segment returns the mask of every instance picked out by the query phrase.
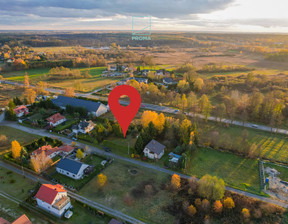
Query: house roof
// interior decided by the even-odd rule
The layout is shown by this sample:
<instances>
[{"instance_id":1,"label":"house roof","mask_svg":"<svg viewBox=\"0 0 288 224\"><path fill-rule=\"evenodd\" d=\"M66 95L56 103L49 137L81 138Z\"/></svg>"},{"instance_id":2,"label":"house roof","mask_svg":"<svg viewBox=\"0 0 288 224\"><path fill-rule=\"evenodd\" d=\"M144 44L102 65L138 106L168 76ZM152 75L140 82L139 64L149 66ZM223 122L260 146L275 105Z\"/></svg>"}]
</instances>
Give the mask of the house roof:
<instances>
[{"instance_id":1,"label":"house roof","mask_svg":"<svg viewBox=\"0 0 288 224\"><path fill-rule=\"evenodd\" d=\"M174 82L173 79L169 78L165 78L162 80L168 83L173 83Z\"/></svg>"},{"instance_id":2,"label":"house roof","mask_svg":"<svg viewBox=\"0 0 288 224\"><path fill-rule=\"evenodd\" d=\"M38 154L40 154L44 151L47 156L51 155L52 154L57 151L59 151L59 148L58 147L52 148L52 146L50 145L45 145L41 147L40 147L36 150L35 150L31 153L35 155Z\"/></svg>"},{"instance_id":3,"label":"house roof","mask_svg":"<svg viewBox=\"0 0 288 224\"><path fill-rule=\"evenodd\" d=\"M0 217L0 224L12 224L3 218L1 217Z\"/></svg>"},{"instance_id":4,"label":"house roof","mask_svg":"<svg viewBox=\"0 0 288 224\"><path fill-rule=\"evenodd\" d=\"M24 105L20 105L22 106L17 106L19 107L14 108L14 112L17 114L28 111L28 108Z\"/></svg>"},{"instance_id":5,"label":"house roof","mask_svg":"<svg viewBox=\"0 0 288 224\"><path fill-rule=\"evenodd\" d=\"M68 145L63 145L59 147L58 146L59 150L66 152L70 152L74 150L75 148L75 147Z\"/></svg>"},{"instance_id":6,"label":"house roof","mask_svg":"<svg viewBox=\"0 0 288 224\"><path fill-rule=\"evenodd\" d=\"M85 121L81 121L79 124L75 125L72 126L72 129L82 129L83 130L90 125L94 125L92 126L96 125L90 120L90 121L83 120Z\"/></svg>"},{"instance_id":7,"label":"house roof","mask_svg":"<svg viewBox=\"0 0 288 224\"><path fill-rule=\"evenodd\" d=\"M150 151L155 153L159 155L159 154L167 147L163 145L155 140L151 140L145 147L146 149L147 147Z\"/></svg>"},{"instance_id":8,"label":"house roof","mask_svg":"<svg viewBox=\"0 0 288 224\"><path fill-rule=\"evenodd\" d=\"M54 124L59 121L66 118L64 117L66 116L64 116L59 113L57 113L51 116L46 119L47 121L53 123Z\"/></svg>"},{"instance_id":9,"label":"house roof","mask_svg":"<svg viewBox=\"0 0 288 224\"><path fill-rule=\"evenodd\" d=\"M21 216L13 222L11 223L14 224L32 224L32 223L24 213L22 216Z\"/></svg>"},{"instance_id":10,"label":"house roof","mask_svg":"<svg viewBox=\"0 0 288 224\"><path fill-rule=\"evenodd\" d=\"M65 158L63 159L62 159L58 162L57 167L58 168L59 168L74 174L77 175L79 172L81 168L84 163L79 162L71 159Z\"/></svg>"},{"instance_id":11,"label":"house roof","mask_svg":"<svg viewBox=\"0 0 288 224\"><path fill-rule=\"evenodd\" d=\"M76 107L82 107L86 108L88 112L94 112L98 111L99 108L101 104L100 102L96 102L85 100L69 97L62 96L58 96L56 99L52 99L52 102L56 105L61 107L65 107L68 105Z\"/></svg>"},{"instance_id":12,"label":"house roof","mask_svg":"<svg viewBox=\"0 0 288 224\"><path fill-rule=\"evenodd\" d=\"M181 158L181 155L176 154L172 152L170 152L169 155L171 157L179 159Z\"/></svg>"},{"instance_id":13,"label":"house roof","mask_svg":"<svg viewBox=\"0 0 288 224\"><path fill-rule=\"evenodd\" d=\"M59 192L66 192L66 191L63 186L58 184L54 185L48 184L42 184L40 188L35 197L51 205L53 202L55 198Z\"/></svg>"},{"instance_id":14,"label":"house roof","mask_svg":"<svg viewBox=\"0 0 288 224\"><path fill-rule=\"evenodd\" d=\"M111 219L109 223L110 224L121 224L123 223L115 219Z\"/></svg>"}]
</instances>

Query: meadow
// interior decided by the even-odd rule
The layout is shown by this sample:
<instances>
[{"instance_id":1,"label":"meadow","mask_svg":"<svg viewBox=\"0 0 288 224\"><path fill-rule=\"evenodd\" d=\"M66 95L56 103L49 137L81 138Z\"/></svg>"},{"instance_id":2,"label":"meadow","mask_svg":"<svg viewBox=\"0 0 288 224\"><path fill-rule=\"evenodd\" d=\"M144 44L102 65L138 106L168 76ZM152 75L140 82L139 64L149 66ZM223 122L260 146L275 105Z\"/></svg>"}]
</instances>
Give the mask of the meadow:
<instances>
[{"instance_id":1,"label":"meadow","mask_svg":"<svg viewBox=\"0 0 288 224\"><path fill-rule=\"evenodd\" d=\"M162 185L170 182L170 176L166 174L125 163L114 161L111 165L104 170L103 174L107 176L107 181L104 187L99 187L97 184L97 179L96 177L81 189L80 194L93 200L120 211L130 216L134 217L147 223L155 224L161 223L165 223L169 224L174 222L174 217L162 210L162 207L170 203L171 199L169 193L164 189ZM137 190L143 191L146 185L151 185L155 191L149 195L139 193L138 197L136 196ZM133 175L128 171L132 169L137 170L137 174Z\"/></svg>"}]
</instances>

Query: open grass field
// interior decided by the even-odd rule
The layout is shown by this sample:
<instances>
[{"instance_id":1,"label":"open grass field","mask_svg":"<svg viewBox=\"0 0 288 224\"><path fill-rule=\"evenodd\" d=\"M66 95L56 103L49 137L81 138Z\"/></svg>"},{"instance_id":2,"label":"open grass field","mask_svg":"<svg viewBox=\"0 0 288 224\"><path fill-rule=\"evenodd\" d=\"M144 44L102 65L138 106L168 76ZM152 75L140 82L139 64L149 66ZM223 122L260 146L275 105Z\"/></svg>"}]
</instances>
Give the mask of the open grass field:
<instances>
[{"instance_id":1,"label":"open grass field","mask_svg":"<svg viewBox=\"0 0 288 224\"><path fill-rule=\"evenodd\" d=\"M226 133L230 134L230 136L235 138L240 136L243 130L247 130L248 134L248 140L251 144L255 142L261 150L261 156L271 159L279 161L284 163L288 163L288 136L277 134L272 134L269 132L241 127L232 125L228 128L214 122L208 122L204 130L206 131L218 131L220 136Z\"/></svg>"},{"instance_id":2,"label":"open grass field","mask_svg":"<svg viewBox=\"0 0 288 224\"><path fill-rule=\"evenodd\" d=\"M161 185L170 181L170 176L162 173L132 165L115 161L102 172L107 176L107 181L104 187L97 186L97 179L96 177L86 185L79 193L84 196L90 199L106 205L145 222L150 224L159 223L174 223L174 218L162 210L162 206L167 205L170 201L170 196L168 191L162 189ZM145 195L134 197L132 193L133 189L143 190L143 185L139 186L139 184L145 180L155 188L154 194L147 196ZM134 175L130 174L129 170L136 169L138 174Z\"/></svg>"},{"instance_id":3,"label":"open grass field","mask_svg":"<svg viewBox=\"0 0 288 224\"><path fill-rule=\"evenodd\" d=\"M24 91L24 89L19 87L17 87L10 85L0 84L0 106L1 108L7 106L8 106L9 100L10 100L14 97L19 96L17 97L21 97Z\"/></svg>"},{"instance_id":4,"label":"open grass field","mask_svg":"<svg viewBox=\"0 0 288 224\"><path fill-rule=\"evenodd\" d=\"M34 47L33 50L37 52L42 52L51 53L55 54L53 53L65 53L70 54L68 53L73 53L77 52L75 50L76 48L80 48L82 47L70 46L60 46L56 47Z\"/></svg>"},{"instance_id":5,"label":"open grass field","mask_svg":"<svg viewBox=\"0 0 288 224\"><path fill-rule=\"evenodd\" d=\"M28 195L28 191L34 188L34 182L31 180L22 176L12 172L7 169L0 167L0 176L3 177L0 181L0 191L3 191L21 200L24 200Z\"/></svg>"},{"instance_id":6,"label":"open grass field","mask_svg":"<svg viewBox=\"0 0 288 224\"><path fill-rule=\"evenodd\" d=\"M8 142L4 144L0 145L0 151L6 150L6 149L10 148L11 144L11 143L13 140L17 140L20 144L21 145L25 145L30 143L39 138L40 138L40 136L34 135L20 130L5 126L0 126L0 135L4 135L8 138Z\"/></svg>"},{"instance_id":7,"label":"open grass field","mask_svg":"<svg viewBox=\"0 0 288 224\"><path fill-rule=\"evenodd\" d=\"M186 173L193 176L200 178L206 174L209 174L221 178L225 181L226 185L243 190L259 194L260 192L260 183L258 167L258 160L247 159L230 153L222 152L206 148L202 148L192 152L190 161L189 161L186 169Z\"/></svg>"}]
</instances>

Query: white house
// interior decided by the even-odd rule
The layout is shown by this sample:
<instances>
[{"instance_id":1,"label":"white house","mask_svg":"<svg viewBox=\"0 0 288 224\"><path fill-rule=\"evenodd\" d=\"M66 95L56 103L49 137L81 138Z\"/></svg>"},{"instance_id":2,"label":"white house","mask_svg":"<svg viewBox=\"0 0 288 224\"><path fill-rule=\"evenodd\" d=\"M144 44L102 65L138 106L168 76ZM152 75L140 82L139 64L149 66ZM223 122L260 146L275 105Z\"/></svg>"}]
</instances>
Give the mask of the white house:
<instances>
[{"instance_id":1,"label":"white house","mask_svg":"<svg viewBox=\"0 0 288 224\"><path fill-rule=\"evenodd\" d=\"M88 133L94 129L95 125L91 120L89 121L83 120L85 121L81 121L79 124L75 125L72 126L72 131L76 134L81 133L85 134Z\"/></svg>"},{"instance_id":2,"label":"white house","mask_svg":"<svg viewBox=\"0 0 288 224\"><path fill-rule=\"evenodd\" d=\"M108 107L103 104L99 102L95 102L93 101L80 99L69 97L61 96L56 97L58 98L52 99L52 102L63 109L65 109L67 105L69 105L75 107L81 107L85 108L88 112L89 113L95 116L100 116L108 111Z\"/></svg>"},{"instance_id":3,"label":"white house","mask_svg":"<svg viewBox=\"0 0 288 224\"><path fill-rule=\"evenodd\" d=\"M82 178L84 174L88 172L90 170L89 168L90 166L86 164L70 159L66 158L65 159L61 159L57 164L56 171L61 174L77 180Z\"/></svg>"},{"instance_id":4,"label":"white house","mask_svg":"<svg viewBox=\"0 0 288 224\"><path fill-rule=\"evenodd\" d=\"M51 116L46 119L51 127L54 127L66 121L66 117L60 114L61 113L57 113Z\"/></svg>"},{"instance_id":5,"label":"white house","mask_svg":"<svg viewBox=\"0 0 288 224\"><path fill-rule=\"evenodd\" d=\"M17 117L22 117L23 115L27 115L29 112L28 108L24 105L20 105L22 106L17 106L14 110L15 113Z\"/></svg>"},{"instance_id":6,"label":"white house","mask_svg":"<svg viewBox=\"0 0 288 224\"><path fill-rule=\"evenodd\" d=\"M60 218L66 211L72 207L71 204L70 199L67 195L67 192L62 185L56 184L57 185L46 184L42 184L40 188L35 197L37 202L37 205L44 210Z\"/></svg>"},{"instance_id":7,"label":"white house","mask_svg":"<svg viewBox=\"0 0 288 224\"><path fill-rule=\"evenodd\" d=\"M151 140L145 147L143 151L145 156L151 159L159 159L164 155L164 151L166 147L160 143L155 140Z\"/></svg>"}]
</instances>

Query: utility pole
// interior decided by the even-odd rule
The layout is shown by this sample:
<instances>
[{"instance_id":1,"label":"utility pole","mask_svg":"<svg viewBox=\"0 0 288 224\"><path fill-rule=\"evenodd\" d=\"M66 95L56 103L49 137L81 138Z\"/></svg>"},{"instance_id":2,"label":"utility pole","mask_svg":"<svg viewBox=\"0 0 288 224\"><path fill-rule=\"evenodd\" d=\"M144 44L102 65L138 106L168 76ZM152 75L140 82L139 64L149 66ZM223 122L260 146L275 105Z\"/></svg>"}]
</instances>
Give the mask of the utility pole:
<instances>
[{"instance_id":1,"label":"utility pole","mask_svg":"<svg viewBox=\"0 0 288 224\"><path fill-rule=\"evenodd\" d=\"M130 153L130 142L128 140L128 156Z\"/></svg>"}]
</instances>

